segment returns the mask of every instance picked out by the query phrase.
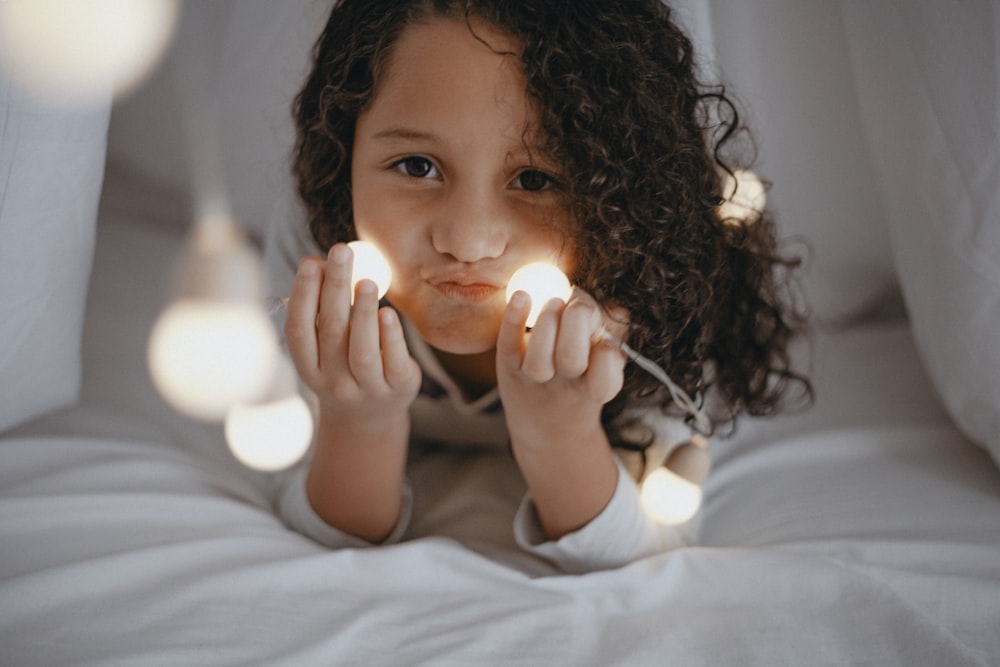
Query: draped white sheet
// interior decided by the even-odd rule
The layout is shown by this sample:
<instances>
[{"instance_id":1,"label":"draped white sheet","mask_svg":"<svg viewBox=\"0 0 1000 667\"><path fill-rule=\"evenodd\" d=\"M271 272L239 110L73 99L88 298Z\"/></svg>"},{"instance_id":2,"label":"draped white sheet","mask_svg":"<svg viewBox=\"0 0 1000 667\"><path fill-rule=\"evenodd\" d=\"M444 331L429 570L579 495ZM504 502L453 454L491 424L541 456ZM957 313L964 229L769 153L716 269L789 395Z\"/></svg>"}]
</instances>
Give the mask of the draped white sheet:
<instances>
[{"instance_id":1,"label":"draped white sheet","mask_svg":"<svg viewBox=\"0 0 1000 667\"><path fill-rule=\"evenodd\" d=\"M159 275L182 241L178 230L104 209L85 334L83 403L0 439L0 663L16 665L159 664L520 664L524 665L801 664L991 664L1000 653L1000 476L985 452L964 440L937 405L903 320L874 322L814 338L812 366L819 396L814 410L774 421L746 422L734 439L713 443L714 464L700 526L699 546L638 562L626 568L578 577L554 576L546 564L518 555L509 532L521 485L505 453L443 455L411 464L418 509L411 542L372 550L327 551L281 525L273 514L273 480L241 468L228 453L218 428L183 421L161 404L143 370L144 340L159 303Z\"/></svg>"},{"instance_id":2,"label":"draped white sheet","mask_svg":"<svg viewBox=\"0 0 1000 667\"><path fill-rule=\"evenodd\" d=\"M874 95L885 89L860 76L888 76L881 67L862 67L898 44L894 31L956 40L987 33L990 5L963 4L963 11L981 11L972 33L924 28L949 20L920 3L687 2L682 8L700 36L715 45L719 68L737 83L760 128L762 174L774 183L771 199L789 232L807 235L816 255L807 285L820 316L813 339L795 351L809 366L818 394L813 410L768 421L745 421L734 437L714 442L697 546L637 562L622 569L576 577L556 576L546 564L518 554L508 531L520 489L513 464L504 453L450 454L411 463L418 506L411 541L384 549L327 551L283 527L273 515L274 479L243 469L228 455L219 428L189 422L170 412L155 393L144 369L145 339L159 306L165 266L182 242L181 212L148 192L135 198L135 173L112 173L102 211L85 329L83 393L80 405L0 436L0 665L471 664L562 665L991 665L1000 657L1000 475L987 453L962 436L938 395L945 392L933 337L919 328L915 345L908 320L870 309L901 280L916 328L934 320L933 307L964 304L938 292L930 304L919 299L936 281L920 287L893 269L887 218L898 228L901 183L890 170L913 162L924 137L911 117L909 145L886 140ZM985 383L995 359L989 329L965 330L958 319L951 332L979 355L963 357L963 372L988 416L998 400ZM969 221L984 252L998 237L987 206ZM994 165L997 151L972 141L950 143L960 165L969 159L961 147L983 149L983 164ZM892 250L909 267L917 258L893 233ZM948 117L964 113L963 97L935 107ZM984 445L997 433L962 425ZM931 57L892 63L929 69ZM956 202L936 196L927 181L928 202ZM263 3L246 2L243 12L263 9Z\"/></svg>"},{"instance_id":3,"label":"draped white sheet","mask_svg":"<svg viewBox=\"0 0 1000 667\"><path fill-rule=\"evenodd\" d=\"M708 73L732 84L750 106L751 120L758 131L762 174L775 183L770 197L785 233L806 237L813 257L804 283L819 321L841 321L884 298L897 281L902 288L920 352L940 396L962 430L1000 460L1000 349L995 332L1000 328L1000 6L993 0L975 0L957 5L927 1L883 0L802 3L794 0L761 0L739 3L716 0L685 0L677 3L701 45Z\"/></svg>"}]
</instances>

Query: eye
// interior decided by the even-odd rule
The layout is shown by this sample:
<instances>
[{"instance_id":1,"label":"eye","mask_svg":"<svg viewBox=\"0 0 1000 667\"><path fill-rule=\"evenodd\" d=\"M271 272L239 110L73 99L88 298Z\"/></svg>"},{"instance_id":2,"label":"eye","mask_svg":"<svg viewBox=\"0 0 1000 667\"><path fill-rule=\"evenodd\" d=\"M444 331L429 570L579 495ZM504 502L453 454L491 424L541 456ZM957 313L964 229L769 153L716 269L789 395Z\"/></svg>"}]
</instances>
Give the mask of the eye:
<instances>
[{"instance_id":1,"label":"eye","mask_svg":"<svg viewBox=\"0 0 1000 667\"><path fill-rule=\"evenodd\" d=\"M407 176L414 178L436 178L438 175L438 171L431 161L426 158L415 156L411 156L401 159L392 165L395 169Z\"/></svg>"},{"instance_id":2,"label":"eye","mask_svg":"<svg viewBox=\"0 0 1000 667\"><path fill-rule=\"evenodd\" d=\"M526 169L518 174L514 180L515 187L531 192L537 192L547 190L553 187L556 183L554 179L546 173L539 170L531 169Z\"/></svg>"}]
</instances>

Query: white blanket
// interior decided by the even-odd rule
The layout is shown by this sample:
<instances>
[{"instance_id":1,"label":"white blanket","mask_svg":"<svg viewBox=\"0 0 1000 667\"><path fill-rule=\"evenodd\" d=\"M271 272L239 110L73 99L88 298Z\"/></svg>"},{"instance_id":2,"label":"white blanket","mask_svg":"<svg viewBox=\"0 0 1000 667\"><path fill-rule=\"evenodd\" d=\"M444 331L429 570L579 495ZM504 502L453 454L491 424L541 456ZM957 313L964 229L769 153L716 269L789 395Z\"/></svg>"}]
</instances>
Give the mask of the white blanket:
<instances>
[{"instance_id":1,"label":"white blanket","mask_svg":"<svg viewBox=\"0 0 1000 667\"><path fill-rule=\"evenodd\" d=\"M734 438L713 443L714 470L707 484L698 546L634 563L622 569L574 577L553 575L546 565L517 555L508 531L520 485L505 455L457 454L414 463L414 483L420 502L413 540L393 547L329 552L286 528L273 516L273 480L241 468L226 451L219 428L190 423L170 413L152 389L143 364L145 337L158 306L165 263L181 242L180 231L104 212L86 328L84 394L81 405L0 439L0 665L335 665L842 665L989 665L1000 661L1000 475L985 452L967 443L946 420L921 370L904 320L874 323L835 333L817 333L812 352L819 400L811 411L767 422L744 422Z\"/></svg>"}]
</instances>

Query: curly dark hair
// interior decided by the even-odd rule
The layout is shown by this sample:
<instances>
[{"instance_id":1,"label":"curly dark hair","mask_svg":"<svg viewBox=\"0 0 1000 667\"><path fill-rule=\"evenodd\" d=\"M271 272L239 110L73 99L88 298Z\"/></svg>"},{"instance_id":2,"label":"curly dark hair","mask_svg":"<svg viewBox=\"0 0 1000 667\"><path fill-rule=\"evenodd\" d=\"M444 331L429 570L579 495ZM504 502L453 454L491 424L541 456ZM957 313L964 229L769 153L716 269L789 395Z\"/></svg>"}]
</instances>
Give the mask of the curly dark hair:
<instances>
[{"instance_id":1,"label":"curly dark hair","mask_svg":"<svg viewBox=\"0 0 1000 667\"><path fill-rule=\"evenodd\" d=\"M463 18L474 32L472 18L489 23L515 38L524 51L507 56L521 58L529 95L538 105L545 151L563 168L564 187L578 233L575 275L570 278L603 304L623 307L630 315L628 343L661 365L682 389L711 402L716 421L732 421L740 414L774 414L793 383L812 393L808 380L792 370L787 345L803 324L787 289L797 260L780 255L772 216L764 211L748 225L720 218L725 176L753 162L752 143L732 100L721 85L704 85L697 79L692 43L672 19L672 10L659 0L569 0L542 2L519 0L343 0L337 4L314 50L314 66L294 105L297 139L293 168L313 236L322 248L354 238L349 168L356 119L369 103L387 56L402 30L412 22L436 16ZM603 420L613 444L630 446L619 437L624 409L638 402L677 411L660 383L630 364L622 393L604 408Z\"/></svg>"}]
</instances>

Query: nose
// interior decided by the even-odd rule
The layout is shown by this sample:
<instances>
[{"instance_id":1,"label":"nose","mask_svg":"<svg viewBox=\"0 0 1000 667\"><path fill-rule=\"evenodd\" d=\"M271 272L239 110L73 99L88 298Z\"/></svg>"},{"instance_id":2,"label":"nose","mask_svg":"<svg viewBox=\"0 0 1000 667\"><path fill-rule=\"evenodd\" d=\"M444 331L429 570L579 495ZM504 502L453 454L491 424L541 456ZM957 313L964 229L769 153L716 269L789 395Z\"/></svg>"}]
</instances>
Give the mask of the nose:
<instances>
[{"instance_id":1,"label":"nose","mask_svg":"<svg viewBox=\"0 0 1000 667\"><path fill-rule=\"evenodd\" d=\"M499 197L492 195L484 189L469 187L452 193L445 206L439 210L439 215L431 230L433 246L438 253L449 255L460 262L469 263L500 257L506 249L510 236L512 212L505 207Z\"/></svg>"}]
</instances>

